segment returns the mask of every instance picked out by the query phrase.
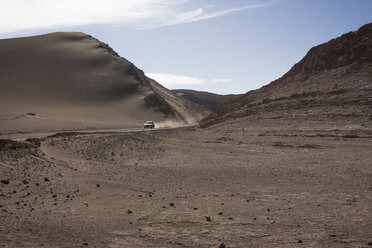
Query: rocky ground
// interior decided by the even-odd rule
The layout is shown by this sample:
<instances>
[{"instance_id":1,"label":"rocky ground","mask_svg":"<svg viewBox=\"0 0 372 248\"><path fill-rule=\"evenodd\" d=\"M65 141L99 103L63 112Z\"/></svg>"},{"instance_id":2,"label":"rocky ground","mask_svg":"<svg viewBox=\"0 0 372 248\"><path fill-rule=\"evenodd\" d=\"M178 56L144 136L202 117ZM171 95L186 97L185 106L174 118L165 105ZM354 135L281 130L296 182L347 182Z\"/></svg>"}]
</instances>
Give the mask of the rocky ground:
<instances>
[{"instance_id":1,"label":"rocky ground","mask_svg":"<svg viewBox=\"0 0 372 248\"><path fill-rule=\"evenodd\" d=\"M199 247L371 247L372 241L372 129L349 127L288 128L283 129L278 126L269 127L230 125L207 129L190 128L124 133L79 133L61 134L39 140L30 140L23 142L0 140L0 247Z\"/></svg>"}]
</instances>

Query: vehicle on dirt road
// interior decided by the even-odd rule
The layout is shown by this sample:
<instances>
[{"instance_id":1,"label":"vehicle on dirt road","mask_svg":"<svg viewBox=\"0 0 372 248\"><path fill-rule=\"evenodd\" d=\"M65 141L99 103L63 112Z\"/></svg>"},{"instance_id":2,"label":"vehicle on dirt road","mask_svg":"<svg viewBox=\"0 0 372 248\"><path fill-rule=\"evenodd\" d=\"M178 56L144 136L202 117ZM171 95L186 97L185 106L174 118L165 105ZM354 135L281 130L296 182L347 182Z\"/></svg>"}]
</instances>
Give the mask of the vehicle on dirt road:
<instances>
[{"instance_id":1,"label":"vehicle on dirt road","mask_svg":"<svg viewBox=\"0 0 372 248\"><path fill-rule=\"evenodd\" d=\"M152 121L146 121L144 124L144 129L154 129L155 127L155 123Z\"/></svg>"}]
</instances>

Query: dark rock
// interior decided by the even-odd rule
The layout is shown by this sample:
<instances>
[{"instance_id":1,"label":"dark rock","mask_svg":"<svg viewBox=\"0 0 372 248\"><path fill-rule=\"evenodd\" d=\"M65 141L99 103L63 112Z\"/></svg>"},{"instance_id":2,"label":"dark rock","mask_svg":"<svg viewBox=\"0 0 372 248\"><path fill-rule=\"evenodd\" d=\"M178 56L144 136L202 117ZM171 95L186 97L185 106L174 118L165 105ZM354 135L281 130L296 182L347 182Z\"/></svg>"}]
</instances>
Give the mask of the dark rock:
<instances>
[{"instance_id":1,"label":"dark rock","mask_svg":"<svg viewBox=\"0 0 372 248\"><path fill-rule=\"evenodd\" d=\"M206 220L209 222L211 222L211 218L209 216L205 216Z\"/></svg>"},{"instance_id":2,"label":"dark rock","mask_svg":"<svg viewBox=\"0 0 372 248\"><path fill-rule=\"evenodd\" d=\"M83 243L84 246L88 246L88 243L86 242Z\"/></svg>"},{"instance_id":3,"label":"dark rock","mask_svg":"<svg viewBox=\"0 0 372 248\"><path fill-rule=\"evenodd\" d=\"M223 215L223 212L220 212L217 214L222 215Z\"/></svg>"},{"instance_id":4,"label":"dark rock","mask_svg":"<svg viewBox=\"0 0 372 248\"><path fill-rule=\"evenodd\" d=\"M46 176L44 179L45 182L48 182L49 180Z\"/></svg>"},{"instance_id":5,"label":"dark rock","mask_svg":"<svg viewBox=\"0 0 372 248\"><path fill-rule=\"evenodd\" d=\"M199 209L195 207L194 209L193 207L193 210L197 210Z\"/></svg>"},{"instance_id":6,"label":"dark rock","mask_svg":"<svg viewBox=\"0 0 372 248\"><path fill-rule=\"evenodd\" d=\"M175 206L174 203L170 203L169 206L174 207Z\"/></svg>"},{"instance_id":7,"label":"dark rock","mask_svg":"<svg viewBox=\"0 0 372 248\"><path fill-rule=\"evenodd\" d=\"M302 243L304 242L300 239L299 241L298 239L298 243Z\"/></svg>"},{"instance_id":8,"label":"dark rock","mask_svg":"<svg viewBox=\"0 0 372 248\"><path fill-rule=\"evenodd\" d=\"M128 214L132 214L133 212L130 210L127 211Z\"/></svg>"},{"instance_id":9,"label":"dark rock","mask_svg":"<svg viewBox=\"0 0 372 248\"><path fill-rule=\"evenodd\" d=\"M100 187L100 184L95 185L98 187Z\"/></svg>"},{"instance_id":10,"label":"dark rock","mask_svg":"<svg viewBox=\"0 0 372 248\"><path fill-rule=\"evenodd\" d=\"M2 183L6 185L10 183L9 179L4 179L6 180L1 180L1 184Z\"/></svg>"},{"instance_id":11,"label":"dark rock","mask_svg":"<svg viewBox=\"0 0 372 248\"><path fill-rule=\"evenodd\" d=\"M372 242L368 242L368 246L372 246Z\"/></svg>"},{"instance_id":12,"label":"dark rock","mask_svg":"<svg viewBox=\"0 0 372 248\"><path fill-rule=\"evenodd\" d=\"M22 182L24 183L22 184L28 184L28 182L25 178Z\"/></svg>"},{"instance_id":13,"label":"dark rock","mask_svg":"<svg viewBox=\"0 0 372 248\"><path fill-rule=\"evenodd\" d=\"M226 248L226 245L223 243L221 243L219 247L220 248Z\"/></svg>"}]
</instances>

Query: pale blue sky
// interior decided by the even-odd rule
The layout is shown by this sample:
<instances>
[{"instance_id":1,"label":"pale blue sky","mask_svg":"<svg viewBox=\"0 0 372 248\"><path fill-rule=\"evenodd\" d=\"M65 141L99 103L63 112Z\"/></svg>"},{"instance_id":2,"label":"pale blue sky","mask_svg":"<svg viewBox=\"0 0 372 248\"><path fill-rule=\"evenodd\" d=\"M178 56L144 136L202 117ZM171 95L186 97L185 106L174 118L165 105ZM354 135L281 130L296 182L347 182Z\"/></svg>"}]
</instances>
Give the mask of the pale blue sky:
<instances>
[{"instance_id":1,"label":"pale blue sky","mask_svg":"<svg viewBox=\"0 0 372 248\"><path fill-rule=\"evenodd\" d=\"M103 1L95 0L0 0L0 38L7 38L34 35L58 31L79 31L87 33L107 43L121 55L129 60L168 88L188 88L226 94L231 93L244 93L249 90L256 89L280 77L302 58L311 47L323 43L344 33L357 30L361 26L372 21L372 0L263 0L259 1L241 0L110 0Z\"/></svg>"}]
</instances>

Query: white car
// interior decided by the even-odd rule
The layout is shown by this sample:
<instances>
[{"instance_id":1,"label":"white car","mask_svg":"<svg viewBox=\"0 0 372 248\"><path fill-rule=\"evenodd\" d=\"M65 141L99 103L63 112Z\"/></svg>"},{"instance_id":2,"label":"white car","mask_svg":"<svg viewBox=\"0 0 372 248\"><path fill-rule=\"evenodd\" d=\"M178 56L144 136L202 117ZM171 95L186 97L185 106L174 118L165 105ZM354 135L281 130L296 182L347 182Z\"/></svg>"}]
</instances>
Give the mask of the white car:
<instances>
[{"instance_id":1,"label":"white car","mask_svg":"<svg viewBox=\"0 0 372 248\"><path fill-rule=\"evenodd\" d=\"M144 129L154 129L155 127L155 123L152 121L146 121L144 124Z\"/></svg>"}]
</instances>

